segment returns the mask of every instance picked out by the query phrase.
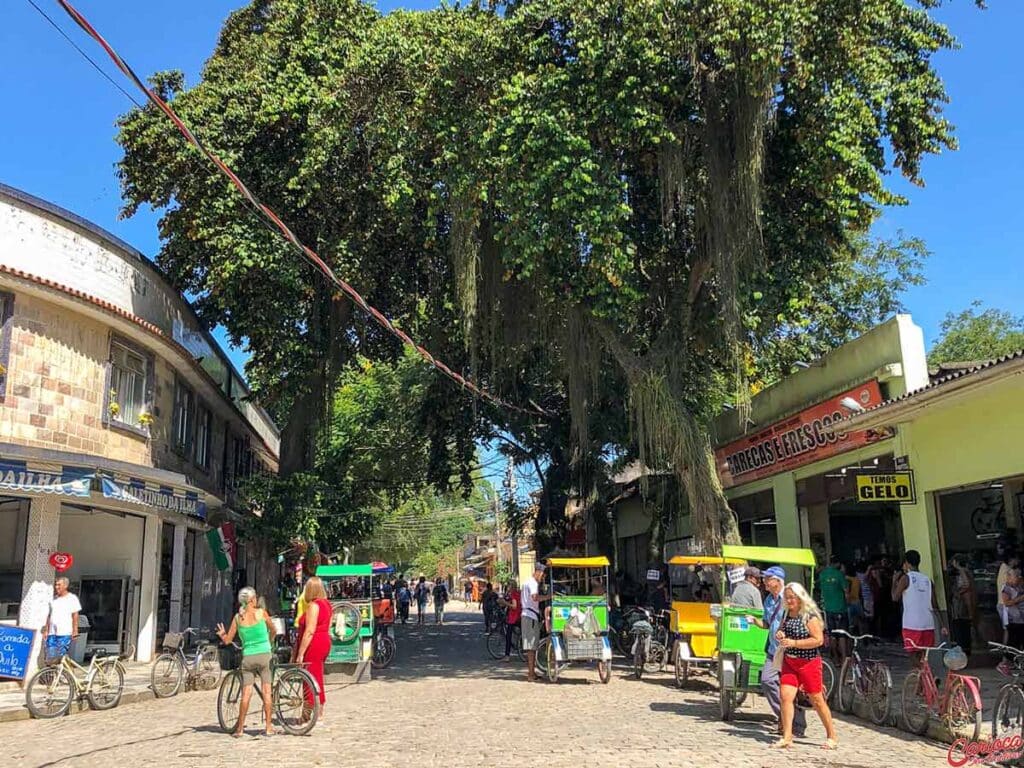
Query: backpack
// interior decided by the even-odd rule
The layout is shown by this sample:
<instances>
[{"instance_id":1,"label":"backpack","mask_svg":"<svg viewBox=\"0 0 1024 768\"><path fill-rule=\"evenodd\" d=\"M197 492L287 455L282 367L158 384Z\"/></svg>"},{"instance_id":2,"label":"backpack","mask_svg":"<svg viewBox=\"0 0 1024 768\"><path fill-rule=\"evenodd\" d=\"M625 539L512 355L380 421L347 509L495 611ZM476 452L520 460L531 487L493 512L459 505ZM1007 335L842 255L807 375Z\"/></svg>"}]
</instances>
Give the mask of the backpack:
<instances>
[{"instance_id":1,"label":"backpack","mask_svg":"<svg viewBox=\"0 0 1024 768\"><path fill-rule=\"evenodd\" d=\"M398 599L400 603L410 603L410 594L408 589L404 585L398 589Z\"/></svg>"}]
</instances>

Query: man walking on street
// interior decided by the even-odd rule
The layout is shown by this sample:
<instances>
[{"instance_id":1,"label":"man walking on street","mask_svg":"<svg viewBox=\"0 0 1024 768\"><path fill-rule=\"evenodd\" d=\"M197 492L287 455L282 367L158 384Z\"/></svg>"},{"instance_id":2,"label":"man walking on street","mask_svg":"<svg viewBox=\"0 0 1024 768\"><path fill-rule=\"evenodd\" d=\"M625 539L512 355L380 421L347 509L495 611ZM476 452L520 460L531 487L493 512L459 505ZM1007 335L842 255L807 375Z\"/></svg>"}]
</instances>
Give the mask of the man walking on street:
<instances>
[{"instance_id":1,"label":"man walking on street","mask_svg":"<svg viewBox=\"0 0 1024 768\"><path fill-rule=\"evenodd\" d=\"M902 620L902 634L904 646L916 663L920 660L921 653L914 648L935 646L935 617L938 613L938 606L931 579L918 570L921 559L919 552L909 549L904 556L903 572L893 580L892 599L903 603ZM942 635L948 635L947 630L942 627Z\"/></svg>"},{"instance_id":2,"label":"man walking on street","mask_svg":"<svg viewBox=\"0 0 1024 768\"><path fill-rule=\"evenodd\" d=\"M429 594L425 581L425 576L421 575L415 588L415 598L417 605L417 624L421 625L425 624L425 616Z\"/></svg>"},{"instance_id":3,"label":"man walking on street","mask_svg":"<svg viewBox=\"0 0 1024 768\"><path fill-rule=\"evenodd\" d=\"M446 581L442 577L438 577L433 590L433 595L435 618L435 624L444 625L444 610L449 598Z\"/></svg>"},{"instance_id":4,"label":"man walking on street","mask_svg":"<svg viewBox=\"0 0 1024 768\"><path fill-rule=\"evenodd\" d=\"M536 663L536 652L540 637L540 624L541 620L540 603L551 599L551 595L540 595L540 581L544 578L545 566L539 562L535 565L532 577L523 584L521 591L521 602L522 608L521 629L523 648L527 656L527 680L532 682L538 679L535 671Z\"/></svg>"},{"instance_id":5,"label":"man walking on street","mask_svg":"<svg viewBox=\"0 0 1024 768\"><path fill-rule=\"evenodd\" d=\"M776 717L780 719L779 731L781 734L780 672L772 662L774 655L779 647L776 635L782 624L786 613L783 597L786 575L784 569L779 566L774 566L765 570L762 575L768 594L763 603L763 613L761 618L753 617L757 625L768 630L766 649L767 655L761 677L761 685L763 693ZM794 738L803 738L806 730L806 717L803 708L797 707L794 712L793 731Z\"/></svg>"},{"instance_id":6,"label":"man walking on street","mask_svg":"<svg viewBox=\"0 0 1024 768\"><path fill-rule=\"evenodd\" d=\"M78 597L69 592L69 580L65 577L59 577L55 583L55 596L51 601L48 619L45 629L46 660L56 660L68 653L72 642L78 635L78 624L81 607Z\"/></svg>"},{"instance_id":7,"label":"man walking on street","mask_svg":"<svg viewBox=\"0 0 1024 768\"><path fill-rule=\"evenodd\" d=\"M822 608L825 613L826 628L830 633L836 630L849 631L849 615L848 610L849 584L838 556L833 556L828 567L822 570L819 576L822 601ZM848 654L848 640L843 636L830 637L832 657L840 666Z\"/></svg>"}]
</instances>

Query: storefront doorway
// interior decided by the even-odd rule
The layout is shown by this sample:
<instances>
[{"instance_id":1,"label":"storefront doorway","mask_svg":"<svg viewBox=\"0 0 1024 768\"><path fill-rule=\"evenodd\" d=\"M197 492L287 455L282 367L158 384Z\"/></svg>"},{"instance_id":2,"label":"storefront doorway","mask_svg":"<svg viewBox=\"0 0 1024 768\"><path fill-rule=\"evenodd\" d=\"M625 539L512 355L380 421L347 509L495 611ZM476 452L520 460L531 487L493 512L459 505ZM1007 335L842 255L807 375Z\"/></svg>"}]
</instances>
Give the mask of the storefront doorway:
<instances>
[{"instance_id":1,"label":"storefront doorway","mask_svg":"<svg viewBox=\"0 0 1024 768\"><path fill-rule=\"evenodd\" d=\"M769 490L730 499L730 505L736 515L742 543L746 545L765 546L778 546L778 542L773 493Z\"/></svg>"},{"instance_id":2,"label":"storefront doorway","mask_svg":"<svg viewBox=\"0 0 1024 768\"><path fill-rule=\"evenodd\" d=\"M19 614L20 604L22 597L27 528L30 502L28 499L0 497L0 621L17 621Z\"/></svg>"}]
</instances>

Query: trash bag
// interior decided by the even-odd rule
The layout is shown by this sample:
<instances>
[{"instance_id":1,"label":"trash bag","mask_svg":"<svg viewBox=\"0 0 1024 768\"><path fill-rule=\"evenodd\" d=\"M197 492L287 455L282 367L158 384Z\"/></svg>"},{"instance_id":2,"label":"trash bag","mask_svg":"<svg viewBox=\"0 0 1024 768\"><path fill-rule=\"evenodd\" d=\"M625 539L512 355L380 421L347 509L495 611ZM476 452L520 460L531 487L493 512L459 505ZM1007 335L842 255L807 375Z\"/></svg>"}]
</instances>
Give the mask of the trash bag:
<instances>
[{"instance_id":1,"label":"trash bag","mask_svg":"<svg viewBox=\"0 0 1024 768\"><path fill-rule=\"evenodd\" d=\"M943 663L949 670L958 671L966 667L968 663L968 658L965 652L959 646L956 646L946 651L943 656Z\"/></svg>"}]
</instances>

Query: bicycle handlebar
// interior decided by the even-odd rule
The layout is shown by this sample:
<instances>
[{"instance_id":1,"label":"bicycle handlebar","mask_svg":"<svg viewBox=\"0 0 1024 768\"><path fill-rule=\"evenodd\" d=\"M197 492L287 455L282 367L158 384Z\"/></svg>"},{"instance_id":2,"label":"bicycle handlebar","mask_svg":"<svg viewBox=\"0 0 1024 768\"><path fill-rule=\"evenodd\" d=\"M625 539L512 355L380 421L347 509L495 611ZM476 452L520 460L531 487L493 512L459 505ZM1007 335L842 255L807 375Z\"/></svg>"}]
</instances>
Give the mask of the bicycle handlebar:
<instances>
[{"instance_id":1,"label":"bicycle handlebar","mask_svg":"<svg viewBox=\"0 0 1024 768\"><path fill-rule=\"evenodd\" d=\"M871 634L857 635L853 635L847 631L842 629L830 630L830 635L842 635L851 639L856 643L866 639L879 640L881 639Z\"/></svg>"},{"instance_id":2,"label":"bicycle handlebar","mask_svg":"<svg viewBox=\"0 0 1024 768\"><path fill-rule=\"evenodd\" d=\"M937 646L919 646L911 640L907 639L905 642L909 647L910 650L921 650L927 652L949 649L953 647L948 642L944 642Z\"/></svg>"},{"instance_id":3,"label":"bicycle handlebar","mask_svg":"<svg viewBox=\"0 0 1024 768\"><path fill-rule=\"evenodd\" d=\"M1014 656L1024 656L1024 652L1020 649L1009 646L999 643L989 641L988 644L991 648L1008 653Z\"/></svg>"}]
</instances>

